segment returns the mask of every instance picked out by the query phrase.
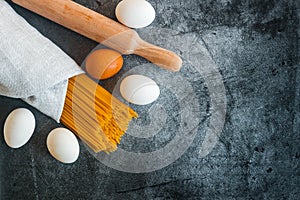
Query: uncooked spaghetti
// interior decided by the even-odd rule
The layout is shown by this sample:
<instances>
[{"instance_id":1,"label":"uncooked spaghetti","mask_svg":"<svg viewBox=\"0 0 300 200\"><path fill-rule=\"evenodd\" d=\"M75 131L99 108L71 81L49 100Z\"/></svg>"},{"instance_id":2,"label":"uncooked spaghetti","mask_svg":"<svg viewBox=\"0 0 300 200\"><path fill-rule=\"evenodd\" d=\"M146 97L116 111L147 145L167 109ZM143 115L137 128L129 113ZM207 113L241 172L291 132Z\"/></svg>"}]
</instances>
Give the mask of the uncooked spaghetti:
<instances>
[{"instance_id":1,"label":"uncooked spaghetti","mask_svg":"<svg viewBox=\"0 0 300 200\"><path fill-rule=\"evenodd\" d=\"M63 112L61 118L61 122L75 133L81 139L95 152L103 151L110 152L116 150L121 138L128 126L130 121L133 117L137 117L137 113L129 107L114 97L107 91L84 74L69 79L68 89L65 101Z\"/></svg>"}]
</instances>

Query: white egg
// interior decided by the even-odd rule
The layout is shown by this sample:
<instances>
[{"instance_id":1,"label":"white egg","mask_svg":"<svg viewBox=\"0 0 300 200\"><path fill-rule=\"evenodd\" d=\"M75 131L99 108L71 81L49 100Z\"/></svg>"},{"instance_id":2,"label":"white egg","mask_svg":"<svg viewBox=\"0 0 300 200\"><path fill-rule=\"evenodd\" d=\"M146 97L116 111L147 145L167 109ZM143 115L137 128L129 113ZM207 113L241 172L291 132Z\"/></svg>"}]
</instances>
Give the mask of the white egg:
<instances>
[{"instance_id":1,"label":"white egg","mask_svg":"<svg viewBox=\"0 0 300 200\"><path fill-rule=\"evenodd\" d=\"M79 155L80 150L78 141L76 137L72 132L65 128L56 128L50 132L47 138L47 147L50 153L54 158L63 163L72 163L76 161Z\"/></svg>"},{"instance_id":2,"label":"white egg","mask_svg":"<svg viewBox=\"0 0 300 200\"><path fill-rule=\"evenodd\" d=\"M8 146L12 148L18 148L24 145L28 142L32 135L34 131L35 127L35 118L31 111L25 108L19 108L14 110L10 113L6 119L4 126L4 139Z\"/></svg>"},{"instance_id":3,"label":"white egg","mask_svg":"<svg viewBox=\"0 0 300 200\"><path fill-rule=\"evenodd\" d=\"M138 105L145 105L149 104L153 102L158 98L160 94L160 90L157 84L153 80L148 77L141 75L131 75L122 80L122 81L120 85L120 91L123 98L132 103Z\"/></svg>"},{"instance_id":4,"label":"white egg","mask_svg":"<svg viewBox=\"0 0 300 200\"><path fill-rule=\"evenodd\" d=\"M122 0L117 6L115 12L117 19L123 24L131 28L140 28L145 27L149 25L154 21L155 17L155 11L151 4L148 2L144 0Z\"/></svg>"}]
</instances>

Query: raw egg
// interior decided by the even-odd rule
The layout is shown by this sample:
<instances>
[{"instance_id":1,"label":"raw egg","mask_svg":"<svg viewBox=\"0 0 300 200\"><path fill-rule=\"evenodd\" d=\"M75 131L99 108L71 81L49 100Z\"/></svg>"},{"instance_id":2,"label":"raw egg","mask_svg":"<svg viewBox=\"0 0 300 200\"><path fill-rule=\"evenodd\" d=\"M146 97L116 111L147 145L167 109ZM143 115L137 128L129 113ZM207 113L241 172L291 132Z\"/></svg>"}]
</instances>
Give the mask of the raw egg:
<instances>
[{"instance_id":1,"label":"raw egg","mask_svg":"<svg viewBox=\"0 0 300 200\"><path fill-rule=\"evenodd\" d=\"M131 28L141 28L145 27L149 25L154 21L155 17L155 11L153 7L148 1L142 0L122 0L117 6L115 10L115 13L118 20L123 24Z\"/></svg>"},{"instance_id":2,"label":"raw egg","mask_svg":"<svg viewBox=\"0 0 300 200\"><path fill-rule=\"evenodd\" d=\"M131 103L138 105L145 105L149 104L153 102L158 98L160 94L160 90L158 86L155 81L154 81L148 77L141 75L130 75L123 79L120 85L120 92L124 99Z\"/></svg>"},{"instance_id":3,"label":"raw egg","mask_svg":"<svg viewBox=\"0 0 300 200\"><path fill-rule=\"evenodd\" d=\"M67 129L63 128L56 128L50 132L47 138L47 147L50 153L54 158L63 163L72 163L76 161L79 155L80 149L78 141L76 137L72 132Z\"/></svg>"},{"instance_id":4,"label":"raw egg","mask_svg":"<svg viewBox=\"0 0 300 200\"><path fill-rule=\"evenodd\" d=\"M4 126L4 139L8 146L12 148L18 148L24 145L28 142L32 135L34 131L35 127L35 118L31 111L25 108L18 108L11 112L6 119Z\"/></svg>"},{"instance_id":5,"label":"raw egg","mask_svg":"<svg viewBox=\"0 0 300 200\"><path fill-rule=\"evenodd\" d=\"M85 65L87 73L92 77L99 80L107 79L113 76L118 73L121 69L123 65L123 58L121 54L115 51L108 49L98 49L100 50L96 50L89 55L86 60Z\"/></svg>"}]
</instances>

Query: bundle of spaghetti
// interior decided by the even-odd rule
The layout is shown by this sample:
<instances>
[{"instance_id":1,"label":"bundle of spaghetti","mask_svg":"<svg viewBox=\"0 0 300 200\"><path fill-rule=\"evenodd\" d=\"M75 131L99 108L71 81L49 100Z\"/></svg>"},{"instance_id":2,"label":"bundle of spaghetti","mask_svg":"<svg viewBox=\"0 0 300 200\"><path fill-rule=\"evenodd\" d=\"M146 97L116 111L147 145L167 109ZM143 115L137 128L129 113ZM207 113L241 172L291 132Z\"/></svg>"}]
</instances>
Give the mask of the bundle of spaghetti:
<instances>
[{"instance_id":1,"label":"bundle of spaghetti","mask_svg":"<svg viewBox=\"0 0 300 200\"><path fill-rule=\"evenodd\" d=\"M122 136L125 132L132 118L137 117L137 113L132 109L113 96L102 87L92 80L87 75L83 74L69 79L68 88L63 111L61 118L62 123L71 130L95 152L103 151L108 153L116 150Z\"/></svg>"}]
</instances>

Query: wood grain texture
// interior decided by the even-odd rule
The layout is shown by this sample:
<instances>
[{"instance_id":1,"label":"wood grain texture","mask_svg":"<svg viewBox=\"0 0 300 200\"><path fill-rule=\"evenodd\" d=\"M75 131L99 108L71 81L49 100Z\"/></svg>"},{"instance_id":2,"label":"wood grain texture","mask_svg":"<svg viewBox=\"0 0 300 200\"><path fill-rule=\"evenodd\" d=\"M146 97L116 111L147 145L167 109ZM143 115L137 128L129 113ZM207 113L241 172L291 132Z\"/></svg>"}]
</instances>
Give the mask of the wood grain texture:
<instances>
[{"instance_id":1,"label":"wood grain texture","mask_svg":"<svg viewBox=\"0 0 300 200\"><path fill-rule=\"evenodd\" d=\"M124 54L136 54L145 58L157 65L163 68L173 71L179 71L182 65L182 61L180 57L173 52L150 44L142 40L135 31L124 26L115 21L87 8L69 0L13 0L13 2L42 16L51 20L76 32L116 50Z\"/></svg>"}]
</instances>

